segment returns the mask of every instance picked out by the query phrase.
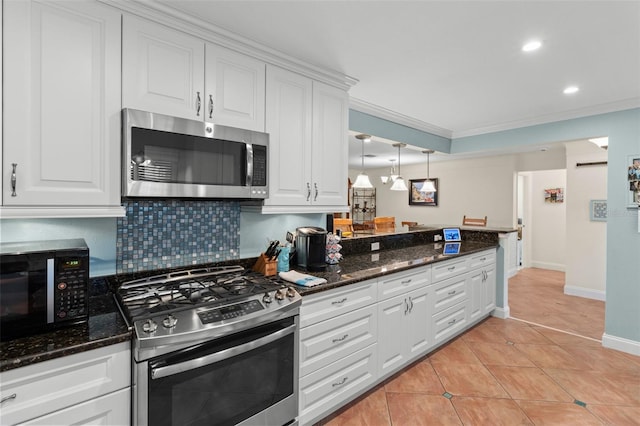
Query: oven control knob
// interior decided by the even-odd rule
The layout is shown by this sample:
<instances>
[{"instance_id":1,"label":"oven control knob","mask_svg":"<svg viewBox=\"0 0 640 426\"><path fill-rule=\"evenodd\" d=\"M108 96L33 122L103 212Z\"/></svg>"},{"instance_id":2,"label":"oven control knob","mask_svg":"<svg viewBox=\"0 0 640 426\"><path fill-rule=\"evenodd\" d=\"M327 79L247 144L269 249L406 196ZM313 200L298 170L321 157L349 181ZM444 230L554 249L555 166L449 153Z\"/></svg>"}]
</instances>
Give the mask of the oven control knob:
<instances>
[{"instance_id":1,"label":"oven control knob","mask_svg":"<svg viewBox=\"0 0 640 426\"><path fill-rule=\"evenodd\" d=\"M296 292L292 287L288 287L286 291L286 296L291 299L296 297Z\"/></svg>"},{"instance_id":2,"label":"oven control knob","mask_svg":"<svg viewBox=\"0 0 640 426\"><path fill-rule=\"evenodd\" d=\"M145 321L142 328L146 333L152 333L156 331L158 325L157 324L153 319L149 319Z\"/></svg>"},{"instance_id":3,"label":"oven control knob","mask_svg":"<svg viewBox=\"0 0 640 426\"><path fill-rule=\"evenodd\" d=\"M277 289L275 293L275 298L279 301L280 301L284 300L285 296L285 290L283 289Z\"/></svg>"},{"instance_id":4,"label":"oven control knob","mask_svg":"<svg viewBox=\"0 0 640 426\"><path fill-rule=\"evenodd\" d=\"M178 320L178 319L171 314L168 315L168 316L164 318L163 322L163 326L166 328L171 328L175 326L177 324Z\"/></svg>"},{"instance_id":5,"label":"oven control knob","mask_svg":"<svg viewBox=\"0 0 640 426\"><path fill-rule=\"evenodd\" d=\"M265 293L262 299L263 302L267 304L269 304L271 303L273 299L272 298L269 294L270 293Z\"/></svg>"}]
</instances>

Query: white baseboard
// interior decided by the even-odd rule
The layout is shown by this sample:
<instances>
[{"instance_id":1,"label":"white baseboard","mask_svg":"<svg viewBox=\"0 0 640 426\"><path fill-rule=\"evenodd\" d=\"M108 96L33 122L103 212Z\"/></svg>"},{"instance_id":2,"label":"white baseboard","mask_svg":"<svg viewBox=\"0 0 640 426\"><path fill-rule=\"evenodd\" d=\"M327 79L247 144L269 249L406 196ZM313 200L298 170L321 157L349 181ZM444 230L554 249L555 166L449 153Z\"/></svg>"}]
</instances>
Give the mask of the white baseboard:
<instances>
[{"instance_id":1,"label":"white baseboard","mask_svg":"<svg viewBox=\"0 0 640 426\"><path fill-rule=\"evenodd\" d=\"M606 301L606 292L604 291L575 286L565 285L564 288L564 294L602 301Z\"/></svg>"},{"instance_id":2,"label":"white baseboard","mask_svg":"<svg viewBox=\"0 0 640 426\"><path fill-rule=\"evenodd\" d=\"M566 265L547 262L535 261L531 261L530 267L544 269L553 270L558 271L565 272Z\"/></svg>"},{"instance_id":3,"label":"white baseboard","mask_svg":"<svg viewBox=\"0 0 640 426\"><path fill-rule=\"evenodd\" d=\"M614 336L604 333L602 339L602 343L604 347L617 350L628 353L634 355L640 356L640 342L632 340Z\"/></svg>"},{"instance_id":4,"label":"white baseboard","mask_svg":"<svg viewBox=\"0 0 640 426\"><path fill-rule=\"evenodd\" d=\"M510 317L510 309L508 306L504 308L498 307L497 307L492 311L491 316L493 316L502 319L506 319Z\"/></svg>"}]
</instances>

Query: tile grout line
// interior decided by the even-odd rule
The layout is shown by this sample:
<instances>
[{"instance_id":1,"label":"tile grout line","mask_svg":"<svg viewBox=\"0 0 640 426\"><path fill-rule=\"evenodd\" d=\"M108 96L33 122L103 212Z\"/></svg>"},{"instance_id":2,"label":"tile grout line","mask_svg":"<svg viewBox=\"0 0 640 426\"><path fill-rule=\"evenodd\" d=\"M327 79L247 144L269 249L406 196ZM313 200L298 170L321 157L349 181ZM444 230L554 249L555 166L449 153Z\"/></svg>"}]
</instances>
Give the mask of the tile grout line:
<instances>
[{"instance_id":1,"label":"tile grout line","mask_svg":"<svg viewBox=\"0 0 640 426\"><path fill-rule=\"evenodd\" d=\"M510 316L509 318L518 321L548 329L577 337L583 338L589 340L596 342L602 343L601 340L596 339L578 334L563 330L533 322L517 318L517 317Z\"/></svg>"}]
</instances>

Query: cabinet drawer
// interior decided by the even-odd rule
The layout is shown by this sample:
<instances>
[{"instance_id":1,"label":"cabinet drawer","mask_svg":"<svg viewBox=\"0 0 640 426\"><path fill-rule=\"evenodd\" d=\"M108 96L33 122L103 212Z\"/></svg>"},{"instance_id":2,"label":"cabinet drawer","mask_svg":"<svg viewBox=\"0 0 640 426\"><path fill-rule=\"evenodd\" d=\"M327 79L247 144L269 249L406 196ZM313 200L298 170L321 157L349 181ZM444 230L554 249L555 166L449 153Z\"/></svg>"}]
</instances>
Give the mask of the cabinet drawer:
<instances>
[{"instance_id":1,"label":"cabinet drawer","mask_svg":"<svg viewBox=\"0 0 640 426\"><path fill-rule=\"evenodd\" d=\"M376 345L372 345L300 379L300 425L311 424L332 412L337 408L343 405L352 397L358 394L374 383L377 378L376 371L376 357L377 352Z\"/></svg>"},{"instance_id":2,"label":"cabinet drawer","mask_svg":"<svg viewBox=\"0 0 640 426\"><path fill-rule=\"evenodd\" d=\"M378 286L378 300L384 300L407 292L425 285L427 285L431 282L430 271L431 267L428 266L394 274L380 279Z\"/></svg>"},{"instance_id":3,"label":"cabinet drawer","mask_svg":"<svg viewBox=\"0 0 640 426\"><path fill-rule=\"evenodd\" d=\"M465 272L469 269L468 266L468 257L463 257L461 258L457 258L437 263L432 266L432 275L431 273L432 282L434 283Z\"/></svg>"},{"instance_id":4,"label":"cabinet drawer","mask_svg":"<svg viewBox=\"0 0 640 426\"><path fill-rule=\"evenodd\" d=\"M434 340L435 344L440 344L457 334L467 325L467 316L468 304L463 302L441 312L433 316L433 324Z\"/></svg>"},{"instance_id":5,"label":"cabinet drawer","mask_svg":"<svg viewBox=\"0 0 640 426\"><path fill-rule=\"evenodd\" d=\"M43 362L5 372L0 375L0 396L4 398L16 395L13 399L3 401L0 417L0 424L13 424L23 422L123 388L129 387L131 383L130 344L127 342Z\"/></svg>"},{"instance_id":6,"label":"cabinet drawer","mask_svg":"<svg viewBox=\"0 0 640 426\"><path fill-rule=\"evenodd\" d=\"M469 282L466 273L465 275L453 277L433 285L433 314L438 313L464 300L468 299L469 295Z\"/></svg>"},{"instance_id":7,"label":"cabinet drawer","mask_svg":"<svg viewBox=\"0 0 640 426\"><path fill-rule=\"evenodd\" d=\"M375 305L371 305L339 316L301 329L300 334L300 378L345 357L376 342L377 338L377 312Z\"/></svg>"},{"instance_id":8,"label":"cabinet drawer","mask_svg":"<svg viewBox=\"0 0 640 426\"><path fill-rule=\"evenodd\" d=\"M473 269L481 267L492 264L496 262L496 252L493 248L492 250L488 250L468 257L469 268Z\"/></svg>"},{"instance_id":9,"label":"cabinet drawer","mask_svg":"<svg viewBox=\"0 0 640 426\"><path fill-rule=\"evenodd\" d=\"M369 280L363 282L350 285L325 292L303 297L300 313L300 325L302 328L372 304L376 302L376 280Z\"/></svg>"}]
</instances>

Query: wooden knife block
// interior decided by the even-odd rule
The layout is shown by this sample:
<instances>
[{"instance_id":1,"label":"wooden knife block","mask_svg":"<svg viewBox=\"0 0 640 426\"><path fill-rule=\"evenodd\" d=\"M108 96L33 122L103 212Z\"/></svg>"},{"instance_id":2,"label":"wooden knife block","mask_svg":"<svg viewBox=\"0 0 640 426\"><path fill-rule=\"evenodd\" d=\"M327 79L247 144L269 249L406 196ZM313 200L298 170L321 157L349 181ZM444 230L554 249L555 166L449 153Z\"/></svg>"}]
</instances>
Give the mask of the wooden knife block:
<instances>
[{"instance_id":1,"label":"wooden knife block","mask_svg":"<svg viewBox=\"0 0 640 426\"><path fill-rule=\"evenodd\" d=\"M257 272L261 273L265 276L273 276L277 274L277 258L273 260L269 260L263 252L258 258L252 269Z\"/></svg>"}]
</instances>

